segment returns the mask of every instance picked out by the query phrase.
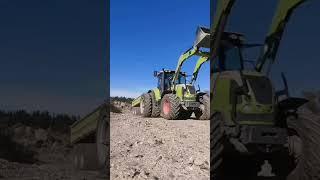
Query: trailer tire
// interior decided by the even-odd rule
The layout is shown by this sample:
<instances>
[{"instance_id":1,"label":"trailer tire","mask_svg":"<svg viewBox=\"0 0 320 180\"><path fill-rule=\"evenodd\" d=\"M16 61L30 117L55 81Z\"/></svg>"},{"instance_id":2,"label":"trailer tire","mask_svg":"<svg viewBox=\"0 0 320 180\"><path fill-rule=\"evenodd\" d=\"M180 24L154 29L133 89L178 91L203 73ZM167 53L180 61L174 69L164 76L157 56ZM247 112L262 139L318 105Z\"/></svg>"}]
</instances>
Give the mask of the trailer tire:
<instances>
[{"instance_id":1,"label":"trailer tire","mask_svg":"<svg viewBox=\"0 0 320 180\"><path fill-rule=\"evenodd\" d=\"M151 92L152 104L152 112L151 117L159 117L161 112L161 110L159 102L156 101L155 93L153 91Z\"/></svg>"},{"instance_id":2,"label":"trailer tire","mask_svg":"<svg viewBox=\"0 0 320 180\"><path fill-rule=\"evenodd\" d=\"M96 145L93 143L80 143L75 146L74 160L74 168L80 170L96 170L97 168L97 160Z\"/></svg>"},{"instance_id":3,"label":"trailer tire","mask_svg":"<svg viewBox=\"0 0 320 180\"><path fill-rule=\"evenodd\" d=\"M107 115L104 113L103 113L99 116L101 116L98 121L97 125L96 138L96 147L98 167L103 169L107 168L106 166L110 163L106 162L110 159L108 157L109 147L110 147L109 144L108 139L109 141L109 123Z\"/></svg>"},{"instance_id":4,"label":"trailer tire","mask_svg":"<svg viewBox=\"0 0 320 180\"><path fill-rule=\"evenodd\" d=\"M77 148L77 144L75 148L74 146L73 157L72 156L73 160L72 158L73 162L73 166L75 170L76 168L76 170L80 168L79 167L80 162L79 164L80 158L79 148Z\"/></svg>"},{"instance_id":5,"label":"trailer tire","mask_svg":"<svg viewBox=\"0 0 320 180\"><path fill-rule=\"evenodd\" d=\"M151 94L149 93L145 93L147 94L143 94L141 98L140 107L140 111L143 117L151 117L152 111L152 101Z\"/></svg>"},{"instance_id":6,"label":"trailer tire","mask_svg":"<svg viewBox=\"0 0 320 180\"><path fill-rule=\"evenodd\" d=\"M169 120L176 120L180 118L182 118L183 110L183 109L180 103L180 99L174 94L165 94L161 101L161 116L166 119Z\"/></svg>"}]
</instances>

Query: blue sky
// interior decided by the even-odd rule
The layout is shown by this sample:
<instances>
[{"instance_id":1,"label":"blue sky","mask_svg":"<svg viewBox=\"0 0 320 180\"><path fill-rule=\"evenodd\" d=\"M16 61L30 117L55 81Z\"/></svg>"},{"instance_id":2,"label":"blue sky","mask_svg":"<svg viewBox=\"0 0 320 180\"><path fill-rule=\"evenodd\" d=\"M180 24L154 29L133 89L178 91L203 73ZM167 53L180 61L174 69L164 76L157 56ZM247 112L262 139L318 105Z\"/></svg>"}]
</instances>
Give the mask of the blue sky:
<instances>
[{"instance_id":1,"label":"blue sky","mask_svg":"<svg viewBox=\"0 0 320 180\"><path fill-rule=\"evenodd\" d=\"M57 0L53 1L33 0L28 1L20 0L0 1L0 85L0 109L7 109L48 110L52 112L63 112L83 115L89 112L104 101L108 87L106 80L106 56L107 48L106 40L107 30L106 1L80 0ZM156 81L153 76L153 71L168 68L174 69L180 55L193 44L197 25L209 26L209 0L196 1L170 0L155 1L139 0L134 1L124 0L111 0L111 42L110 53L111 75L110 80L111 94L136 96L147 89L155 87ZM274 80L279 83L280 72L284 71L287 76L290 90L297 95L302 89L320 89L320 68L319 48L320 36L319 11L320 1L309 1L296 11L289 24L280 47L273 74ZM227 29L247 34L248 41L262 42L268 29L277 0L263 1L242 1L238 0L236 4ZM203 90L209 89L209 64L205 64L202 71L199 75L199 83ZM188 61L184 70L191 73L195 63L196 59Z\"/></svg>"},{"instance_id":2,"label":"blue sky","mask_svg":"<svg viewBox=\"0 0 320 180\"><path fill-rule=\"evenodd\" d=\"M110 58L111 72L110 81L111 95L126 96L136 97L143 92L156 86L156 80L153 76L153 71L163 69L161 68L175 69L180 55L186 50L192 46L195 36L195 32L198 25L209 26L210 22L209 17L210 10L209 1L187 1L178 0L174 1L170 0L155 1L141 0L136 1L120 0L111 0L110 39ZM202 90L209 90L209 63L203 65L203 69L199 74L198 82ZM184 64L183 70L191 74L197 58L192 58Z\"/></svg>"},{"instance_id":3,"label":"blue sky","mask_svg":"<svg viewBox=\"0 0 320 180\"><path fill-rule=\"evenodd\" d=\"M158 70L163 67L168 68L175 68L179 55L185 50L190 47L194 39L195 28L199 25L209 26L209 1L188 1L188 3L180 0L174 1L148 1L144 0L134 1L119 1L111 0L111 80L110 84L111 90L111 95L137 96L142 92L155 86L156 82L152 75L153 70ZM320 38L318 34L320 30L318 10L320 6L320 2L315 1L311 1L304 4L296 11L292 17L284 35L279 50L276 63L272 71L271 76L276 85L277 90L282 88L282 82L280 78L280 73L285 71L292 95L299 95L302 90L320 89L319 76L319 71L320 63L318 54ZM237 1L233 9L227 29L227 30L240 32L246 34L246 37L249 42L263 42L265 36L269 28L277 0L271 0L269 1ZM199 76L199 83L204 91L209 88L209 64L206 64ZM196 60L191 60L184 67L186 71L190 73Z\"/></svg>"},{"instance_id":4,"label":"blue sky","mask_svg":"<svg viewBox=\"0 0 320 180\"><path fill-rule=\"evenodd\" d=\"M28 1L20 0L0 1L0 81L1 85L0 90L0 98L1 100L0 109L14 110L18 109L35 110L48 110L51 112L60 112L83 115L87 113L103 102L106 96L106 91L108 87L106 80L106 7L106 1L71 0L57 0L53 1L33 0Z\"/></svg>"}]
</instances>

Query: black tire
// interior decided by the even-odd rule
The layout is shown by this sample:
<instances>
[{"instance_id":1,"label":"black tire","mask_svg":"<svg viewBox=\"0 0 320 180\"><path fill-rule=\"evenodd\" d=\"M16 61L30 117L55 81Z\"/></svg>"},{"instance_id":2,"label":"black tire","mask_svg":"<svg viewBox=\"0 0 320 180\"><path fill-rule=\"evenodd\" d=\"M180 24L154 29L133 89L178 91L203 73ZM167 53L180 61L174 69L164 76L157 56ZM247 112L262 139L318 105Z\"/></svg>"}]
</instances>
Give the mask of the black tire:
<instances>
[{"instance_id":1,"label":"black tire","mask_svg":"<svg viewBox=\"0 0 320 180\"><path fill-rule=\"evenodd\" d=\"M224 145L224 136L223 127L222 129L223 122L222 115L219 113L215 113L211 119L210 124L210 162L211 166L210 171L210 179L224 179L222 172L223 157Z\"/></svg>"},{"instance_id":2,"label":"black tire","mask_svg":"<svg viewBox=\"0 0 320 180\"><path fill-rule=\"evenodd\" d=\"M143 94L141 99L140 106L140 111L142 116L145 117L151 117L152 111L152 101L151 94L149 93L145 93L147 94Z\"/></svg>"},{"instance_id":3,"label":"black tire","mask_svg":"<svg viewBox=\"0 0 320 180\"><path fill-rule=\"evenodd\" d=\"M200 111L201 115L196 119L205 120L209 120L210 118L210 98L208 94L203 95L200 99L200 105L201 113ZM197 118L197 113L196 116Z\"/></svg>"},{"instance_id":4,"label":"black tire","mask_svg":"<svg viewBox=\"0 0 320 180\"><path fill-rule=\"evenodd\" d=\"M180 99L174 94L165 94L161 101L161 116L166 119L170 120L174 120L181 119L183 111L183 109L180 103Z\"/></svg>"},{"instance_id":5,"label":"black tire","mask_svg":"<svg viewBox=\"0 0 320 180\"><path fill-rule=\"evenodd\" d=\"M109 129L109 123L108 118L105 112L101 112L101 114L97 124L96 139L96 145L97 161L98 167L102 169L106 169L108 164L109 164L109 159L110 159L108 155L109 153L109 146L110 148L109 141L110 134Z\"/></svg>"},{"instance_id":6,"label":"black tire","mask_svg":"<svg viewBox=\"0 0 320 180\"><path fill-rule=\"evenodd\" d=\"M320 152L320 135L319 131L320 127L320 120L319 116L318 116L313 113L307 113L305 114L299 114L299 118L296 119L297 125L295 130L297 131L298 137L292 140L291 144L292 150L299 152L295 156L298 161L295 168L287 178L289 180L307 180L320 179L320 157L318 152Z\"/></svg>"},{"instance_id":7,"label":"black tire","mask_svg":"<svg viewBox=\"0 0 320 180\"><path fill-rule=\"evenodd\" d=\"M156 101L155 93L153 91L151 92L152 104L152 112L151 117L159 117L161 112L160 103Z\"/></svg>"},{"instance_id":8,"label":"black tire","mask_svg":"<svg viewBox=\"0 0 320 180\"><path fill-rule=\"evenodd\" d=\"M301 138L297 135L293 135L288 137L289 154L292 158L295 164L298 164L301 158L302 143Z\"/></svg>"},{"instance_id":9,"label":"black tire","mask_svg":"<svg viewBox=\"0 0 320 180\"><path fill-rule=\"evenodd\" d=\"M94 143L80 143L75 146L74 161L74 165L75 169L80 170L94 170L98 169L97 163L97 159L96 146Z\"/></svg>"}]
</instances>

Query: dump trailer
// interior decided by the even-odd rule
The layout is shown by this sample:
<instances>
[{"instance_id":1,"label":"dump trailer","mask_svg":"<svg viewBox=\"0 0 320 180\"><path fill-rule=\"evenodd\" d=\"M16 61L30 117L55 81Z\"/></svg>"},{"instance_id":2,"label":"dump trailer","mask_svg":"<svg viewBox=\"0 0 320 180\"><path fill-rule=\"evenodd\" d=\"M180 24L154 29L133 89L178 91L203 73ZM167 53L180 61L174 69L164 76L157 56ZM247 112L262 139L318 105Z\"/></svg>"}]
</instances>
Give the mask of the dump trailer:
<instances>
[{"instance_id":1,"label":"dump trailer","mask_svg":"<svg viewBox=\"0 0 320 180\"><path fill-rule=\"evenodd\" d=\"M291 127L288 122L294 121L299 122L298 108L307 102L307 99L291 97L289 94L286 77L282 74L284 89L277 91L269 76L271 66L275 60L280 41L287 23L292 13L304 0L286 1L288 0L280 0L271 24L270 30L267 35L263 44L246 43L245 35L240 33L228 32L224 31L227 20L235 0L218 0L217 10L211 28L211 43L211 65L210 70L211 74L210 85L211 96L210 105L211 109L210 126L211 142L210 144L211 178L216 179L229 179L239 178L248 179L257 175L261 165L268 160L272 167L272 173L281 179L285 179L298 165L297 162L303 162L300 155L302 144L297 130ZM253 66L249 67L244 65L248 60L244 51L249 48L259 47L260 55L253 62Z\"/></svg>"},{"instance_id":2,"label":"dump trailer","mask_svg":"<svg viewBox=\"0 0 320 180\"><path fill-rule=\"evenodd\" d=\"M191 114L195 114L196 119L209 120L209 94L200 91L200 89L196 90L194 83L196 80L200 69L203 63L207 62L209 58L209 52L204 50L209 47L209 29L202 27L198 27L196 34L196 39L193 46L183 53L179 58L177 66L175 70L169 70L155 71L154 75L158 80L158 86L155 88L150 90L133 100L132 105L134 114L140 114L145 117L156 117L161 116L166 119L185 119L190 118ZM193 71L191 82L186 81L187 74L181 71L184 62L194 56L200 56Z\"/></svg>"},{"instance_id":3,"label":"dump trailer","mask_svg":"<svg viewBox=\"0 0 320 180\"><path fill-rule=\"evenodd\" d=\"M107 169L108 162L107 161L107 156L109 145L109 121L108 104L104 103L96 108L91 112L87 115L79 120L73 123L70 127L71 134L70 135L70 142L73 147L73 164L76 169L88 170L89 169Z\"/></svg>"}]
</instances>

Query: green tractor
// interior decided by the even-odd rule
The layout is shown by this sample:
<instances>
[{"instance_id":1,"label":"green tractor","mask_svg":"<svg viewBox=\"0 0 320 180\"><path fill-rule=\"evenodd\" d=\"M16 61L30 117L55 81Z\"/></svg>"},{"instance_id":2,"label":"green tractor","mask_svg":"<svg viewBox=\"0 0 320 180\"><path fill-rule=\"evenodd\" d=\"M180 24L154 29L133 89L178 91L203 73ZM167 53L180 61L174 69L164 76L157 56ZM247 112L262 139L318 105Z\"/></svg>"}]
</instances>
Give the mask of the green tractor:
<instances>
[{"instance_id":1,"label":"green tractor","mask_svg":"<svg viewBox=\"0 0 320 180\"><path fill-rule=\"evenodd\" d=\"M186 119L190 118L193 112L195 115L196 119L208 120L210 115L209 112L209 94L200 91L200 89L196 90L194 83L197 79L198 73L203 63L208 62L209 52L202 51L202 48L206 48L200 42L196 41L195 45L180 56L176 70L170 70L154 71L154 77L158 78L158 83L157 87L153 89L133 100L132 107L135 107L134 114L140 114L144 117L157 117L161 115L164 118L169 120ZM180 72L184 62L193 56L200 56L200 57L195 66L191 81L187 82L188 75L184 72ZM200 26L197 32L198 36L202 36L208 38L208 32L201 31L202 28Z\"/></svg>"},{"instance_id":2,"label":"green tractor","mask_svg":"<svg viewBox=\"0 0 320 180\"><path fill-rule=\"evenodd\" d=\"M235 0L222 0L218 1L217 10L212 24L210 33L211 53L210 57L211 61L210 69L211 75L210 86L210 107L211 112L210 119L210 133L211 137L210 150L211 177L214 179L222 179L248 177L255 177L260 169L260 165L267 160L271 163L272 167L273 173L279 177L285 177L296 167L301 151L301 140L296 130L287 123L298 119L297 109L308 101L304 99L290 97L285 76L282 74L285 89L278 91L277 92L268 75L271 66L275 59L278 47L286 25L293 10L305 0L286 1L288 0L280 0L277 10L273 19L271 27L264 44L252 44L246 43L244 35L237 33L223 31ZM258 46L261 54L256 61L248 60L244 52ZM245 64L251 62L251 67ZM231 173L229 169L234 169Z\"/></svg>"}]
</instances>

